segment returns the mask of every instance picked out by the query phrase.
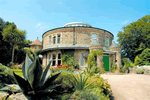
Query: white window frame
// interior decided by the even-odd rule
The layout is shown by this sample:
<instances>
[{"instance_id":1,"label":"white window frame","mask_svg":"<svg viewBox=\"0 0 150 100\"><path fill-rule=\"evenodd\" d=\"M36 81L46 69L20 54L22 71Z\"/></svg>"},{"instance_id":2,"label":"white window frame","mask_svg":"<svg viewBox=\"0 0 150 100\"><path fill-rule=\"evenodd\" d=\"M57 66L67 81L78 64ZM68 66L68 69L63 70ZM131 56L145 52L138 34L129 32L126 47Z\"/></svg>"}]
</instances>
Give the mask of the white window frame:
<instances>
[{"instance_id":1,"label":"white window frame","mask_svg":"<svg viewBox=\"0 0 150 100\"><path fill-rule=\"evenodd\" d=\"M81 67L85 66L84 58L83 56L83 60L82 58L83 55L84 57L84 53L80 53L80 65ZM83 61L83 65L81 65L81 62Z\"/></svg>"},{"instance_id":2,"label":"white window frame","mask_svg":"<svg viewBox=\"0 0 150 100\"><path fill-rule=\"evenodd\" d=\"M61 36L61 34L57 34L57 44L59 44L60 44ZM58 43L58 39L59 39L59 43ZM59 35L59 38L58 37Z\"/></svg>"},{"instance_id":3,"label":"white window frame","mask_svg":"<svg viewBox=\"0 0 150 100\"><path fill-rule=\"evenodd\" d=\"M93 44L94 40L97 40L97 34L92 34L92 42ZM95 36L95 37L94 38L94 36Z\"/></svg>"},{"instance_id":4,"label":"white window frame","mask_svg":"<svg viewBox=\"0 0 150 100\"><path fill-rule=\"evenodd\" d=\"M56 66L56 54L52 54L52 66ZM53 55L55 55L55 59L53 59ZM55 61L55 65L53 65L53 61Z\"/></svg>"},{"instance_id":5,"label":"white window frame","mask_svg":"<svg viewBox=\"0 0 150 100\"><path fill-rule=\"evenodd\" d=\"M62 64L61 57L61 53L60 53L58 53L57 56L57 63L58 65L58 61L61 61L60 66ZM59 54L60 54L60 60L58 57Z\"/></svg>"},{"instance_id":6,"label":"white window frame","mask_svg":"<svg viewBox=\"0 0 150 100\"><path fill-rule=\"evenodd\" d=\"M49 45L51 45L51 38L53 37L49 36Z\"/></svg>"},{"instance_id":7,"label":"white window frame","mask_svg":"<svg viewBox=\"0 0 150 100\"><path fill-rule=\"evenodd\" d=\"M109 37L105 37L105 43L108 48L109 46Z\"/></svg>"},{"instance_id":8,"label":"white window frame","mask_svg":"<svg viewBox=\"0 0 150 100\"><path fill-rule=\"evenodd\" d=\"M53 44L56 44L56 36L54 34L53 39ZM55 37L55 38L54 39L54 37Z\"/></svg>"}]
</instances>

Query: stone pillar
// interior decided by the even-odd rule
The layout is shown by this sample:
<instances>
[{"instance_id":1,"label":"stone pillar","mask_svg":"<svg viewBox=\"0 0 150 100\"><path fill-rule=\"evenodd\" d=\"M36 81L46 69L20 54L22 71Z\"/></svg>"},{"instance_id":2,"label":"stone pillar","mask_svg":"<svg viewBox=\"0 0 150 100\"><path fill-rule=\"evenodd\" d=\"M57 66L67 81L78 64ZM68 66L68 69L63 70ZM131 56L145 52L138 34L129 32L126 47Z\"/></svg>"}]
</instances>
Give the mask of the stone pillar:
<instances>
[{"instance_id":1,"label":"stone pillar","mask_svg":"<svg viewBox=\"0 0 150 100\"><path fill-rule=\"evenodd\" d=\"M103 63L104 65L103 60L103 53L102 55L98 55L97 58L97 66L103 68Z\"/></svg>"},{"instance_id":2,"label":"stone pillar","mask_svg":"<svg viewBox=\"0 0 150 100\"><path fill-rule=\"evenodd\" d=\"M119 68L121 65L121 52L116 52L116 58L117 62L116 63Z\"/></svg>"},{"instance_id":3,"label":"stone pillar","mask_svg":"<svg viewBox=\"0 0 150 100\"><path fill-rule=\"evenodd\" d=\"M46 66L46 55L45 54L43 55L42 64L44 66Z\"/></svg>"},{"instance_id":4,"label":"stone pillar","mask_svg":"<svg viewBox=\"0 0 150 100\"><path fill-rule=\"evenodd\" d=\"M109 54L109 68L111 71L111 67L113 59L113 54Z\"/></svg>"}]
</instances>

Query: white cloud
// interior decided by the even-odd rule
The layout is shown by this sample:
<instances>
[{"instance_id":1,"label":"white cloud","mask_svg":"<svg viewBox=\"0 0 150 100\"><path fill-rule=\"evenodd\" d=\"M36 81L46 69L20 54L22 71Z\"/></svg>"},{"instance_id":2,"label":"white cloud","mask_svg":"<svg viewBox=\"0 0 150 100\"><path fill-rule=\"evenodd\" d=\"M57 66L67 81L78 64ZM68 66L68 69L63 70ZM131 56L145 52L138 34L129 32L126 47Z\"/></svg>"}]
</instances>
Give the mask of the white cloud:
<instances>
[{"instance_id":1,"label":"white cloud","mask_svg":"<svg viewBox=\"0 0 150 100\"><path fill-rule=\"evenodd\" d=\"M41 23L39 23L35 26L36 28L41 26Z\"/></svg>"},{"instance_id":2,"label":"white cloud","mask_svg":"<svg viewBox=\"0 0 150 100\"><path fill-rule=\"evenodd\" d=\"M124 21L120 24L123 24L124 25L129 23L131 21L127 20L125 21Z\"/></svg>"},{"instance_id":3,"label":"white cloud","mask_svg":"<svg viewBox=\"0 0 150 100\"><path fill-rule=\"evenodd\" d=\"M37 29L36 33L37 32L43 32L44 30L49 28L49 26L45 25L42 24L44 23L39 23L35 26Z\"/></svg>"}]
</instances>

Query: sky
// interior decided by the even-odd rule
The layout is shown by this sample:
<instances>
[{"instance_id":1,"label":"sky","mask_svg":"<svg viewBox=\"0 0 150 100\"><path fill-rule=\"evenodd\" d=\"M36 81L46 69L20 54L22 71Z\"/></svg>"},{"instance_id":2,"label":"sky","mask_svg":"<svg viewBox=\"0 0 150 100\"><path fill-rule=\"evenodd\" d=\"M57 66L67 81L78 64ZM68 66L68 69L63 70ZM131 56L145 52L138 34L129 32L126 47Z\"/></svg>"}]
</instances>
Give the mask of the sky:
<instances>
[{"instance_id":1,"label":"sky","mask_svg":"<svg viewBox=\"0 0 150 100\"><path fill-rule=\"evenodd\" d=\"M138 20L139 19L144 16L150 14L150 0L0 0L0 17L5 21L14 22L20 30L26 30L26 39L29 40L34 41L38 37L41 42L43 33L51 29L62 27L67 23L74 22L82 22L90 24L93 27L104 29L109 31L114 35L114 39L116 42L118 38L117 35L118 31L122 31L122 27L127 25Z\"/></svg>"}]
</instances>

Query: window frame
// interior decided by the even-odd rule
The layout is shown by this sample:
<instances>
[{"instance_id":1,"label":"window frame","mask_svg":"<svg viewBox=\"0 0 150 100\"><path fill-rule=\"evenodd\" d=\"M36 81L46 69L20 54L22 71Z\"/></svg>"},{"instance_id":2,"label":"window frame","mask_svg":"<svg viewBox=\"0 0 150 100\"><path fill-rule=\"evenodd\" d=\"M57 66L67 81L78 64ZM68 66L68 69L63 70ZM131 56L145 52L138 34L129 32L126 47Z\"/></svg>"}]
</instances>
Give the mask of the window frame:
<instances>
[{"instance_id":1,"label":"window frame","mask_svg":"<svg viewBox=\"0 0 150 100\"><path fill-rule=\"evenodd\" d=\"M85 66L84 55L84 53L80 53L80 65L81 67ZM81 62L83 61L83 66ZM83 55L83 59L82 57Z\"/></svg>"},{"instance_id":2,"label":"window frame","mask_svg":"<svg viewBox=\"0 0 150 100\"><path fill-rule=\"evenodd\" d=\"M105 37L105 43L108 48L109 46L109 37Z\"/></svg>"},{"instance_id":3,"label":"window frame","mask_svg":"<svg viewBox=\"0 0 150 100\"><path fill-rule=\"evenodd\" d=\"M61 34L57 34L57 44L61 44L60 43ZM59 39L59 43L58 41ZM59 37L58 38L58 36L59 36Z\"/></svg>"},{"instance_id":4,"label":"window frame","mask_svg":"<svg viewBox=\"0 0 150 100\"><path fill-rule=\"evenodd\" d=\"M53 39L53 44L56 44L56 36L54 34Z\"/></svg>"},{"instance_id":5,"label":"window frame","mask_svg":"<svg viewBox=\"0 0 150 100\"><path fill-rule=\"evenodd\" d=\"M49 45L51 45L52 41L51 40L51 36L49 36Z\"/></svg>"},{"instance_id":6,"label":"window frame","mask_svg":"<svg viewBox=\"0 0 150 100\"><path fill-rule=\"evenodd\" d=\"M92 43L96 40L98 39L97 34L93 34L92 35ZM93 36L95 35L96 37Z\"/></svg>"},{"instance_id":7,"label":"window frame","mask_svg":"<svg viewBox=\"0 0 150 100\"><path fill-rule=\"evenodd\" d=\"M56 66L56 54L52 54L52 66ZM55 55L55 59L53 59L53 55ZM55 64L53 64L54 62L55 60Z\"/></svg>"}]
</instances>

